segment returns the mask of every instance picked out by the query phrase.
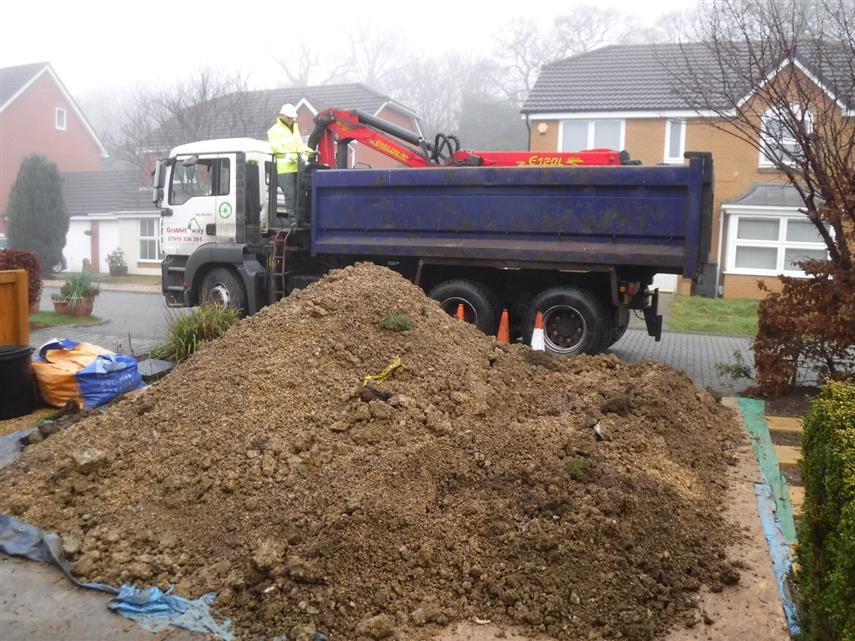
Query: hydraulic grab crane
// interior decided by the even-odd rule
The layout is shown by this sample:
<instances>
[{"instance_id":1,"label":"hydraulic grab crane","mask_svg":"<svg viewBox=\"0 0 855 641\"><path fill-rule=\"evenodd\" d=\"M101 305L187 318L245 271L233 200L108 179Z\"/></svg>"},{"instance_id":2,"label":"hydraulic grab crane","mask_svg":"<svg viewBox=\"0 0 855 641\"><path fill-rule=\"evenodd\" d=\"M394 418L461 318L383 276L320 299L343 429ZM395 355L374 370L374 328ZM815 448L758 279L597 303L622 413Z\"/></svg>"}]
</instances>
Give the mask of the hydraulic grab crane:
<instances>
[{"instance_id":1,"label":"hydraulic grab crane","mask_svg":"<svg viewBox=\"0 0 855 641\"><path fill-rule=\"evenodd\" d=\"M487 166L562 166L635 164L626 153L604 149L570 152L478 151L461 150L457 136L437 134L432 145L418 134L359 110L339 110L330 108L320 112L315 118L315 127L307 144L318 151L321 163L331 167L347 168L347 145L354 140L410 167ZM399 140L411 145L402 144Z\"/></svg>"}]
</instances>

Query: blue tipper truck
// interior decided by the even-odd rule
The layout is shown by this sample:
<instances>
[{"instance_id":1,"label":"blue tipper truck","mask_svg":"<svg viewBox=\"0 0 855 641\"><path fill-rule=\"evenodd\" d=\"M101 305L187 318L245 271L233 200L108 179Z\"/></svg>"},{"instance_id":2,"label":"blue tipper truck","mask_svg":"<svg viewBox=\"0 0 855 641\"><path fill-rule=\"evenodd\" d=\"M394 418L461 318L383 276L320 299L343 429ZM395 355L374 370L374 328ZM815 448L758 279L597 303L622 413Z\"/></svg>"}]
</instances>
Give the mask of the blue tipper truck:
<instances>
[{"instance_id":1,"label":"blue tipper truck","mask_svg":"<svg viewBox=\"0 0 855 641\"><path fill-rule=\"evenodd\" d=\"M313 162L300 166L297 225L291 226L277 209L276 168L268 143L251 139L226 139L187 144L176 148L156 165L154 195L161 212L162 287L168 305L189 307L209 300L251 313L322 277L329 270L364 260L387 266L419 285L451 315L463 304L465 318L488 334L495 334L502 309L510 310L512 336L529 341L537 310L543 314L546 351L559 355L602 352L624 335L633 309L645 317L648 333L658 341L662 330L657 291L649 290L655 273L673 273L697 280L710 249L713 173L710 153L687 153L685 165L552 167L447 167L384 169L330 169Z\"/></svg>"}]
</instances>

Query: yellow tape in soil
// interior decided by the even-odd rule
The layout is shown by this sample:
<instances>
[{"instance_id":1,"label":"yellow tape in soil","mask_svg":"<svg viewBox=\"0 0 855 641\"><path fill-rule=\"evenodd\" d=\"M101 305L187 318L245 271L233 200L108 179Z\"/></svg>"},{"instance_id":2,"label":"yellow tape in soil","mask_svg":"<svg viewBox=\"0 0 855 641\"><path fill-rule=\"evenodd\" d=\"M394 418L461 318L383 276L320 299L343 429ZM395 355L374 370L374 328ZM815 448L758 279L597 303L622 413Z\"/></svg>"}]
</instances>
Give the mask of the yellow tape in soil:
<instances>
[{"instance_id":1,"label":"yellow tape in soil","mask_svg":"<svg viewBox=\"0 0 855 641\"><path fill-rule=\"evenodd\" d=\"M363 379L363 386L367 386L370 381L382 382L387 379L402 363L400 356L396 356L380 373L366 375Z\"/></svg>"}]
</instances>

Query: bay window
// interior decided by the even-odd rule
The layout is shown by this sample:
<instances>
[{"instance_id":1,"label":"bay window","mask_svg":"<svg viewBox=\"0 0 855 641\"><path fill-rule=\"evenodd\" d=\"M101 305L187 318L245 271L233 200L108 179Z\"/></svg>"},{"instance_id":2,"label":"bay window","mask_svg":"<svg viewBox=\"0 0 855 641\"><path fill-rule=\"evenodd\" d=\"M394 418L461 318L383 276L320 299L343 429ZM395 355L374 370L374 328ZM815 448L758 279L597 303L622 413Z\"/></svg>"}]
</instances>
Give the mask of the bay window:
<instances>
[{"instance_id":1,"label":"bay window","mask_svg":"<svg viewBox=\"0 0 855 641\"><path fill-rule=\"evenodd\" d=\"M827 260L826 246L814 224L803 215L740 214L730 216L729 222L727 271L734 274L803 276L804 272L796 263L811 259Z\"/></svg>"}]
</instances>

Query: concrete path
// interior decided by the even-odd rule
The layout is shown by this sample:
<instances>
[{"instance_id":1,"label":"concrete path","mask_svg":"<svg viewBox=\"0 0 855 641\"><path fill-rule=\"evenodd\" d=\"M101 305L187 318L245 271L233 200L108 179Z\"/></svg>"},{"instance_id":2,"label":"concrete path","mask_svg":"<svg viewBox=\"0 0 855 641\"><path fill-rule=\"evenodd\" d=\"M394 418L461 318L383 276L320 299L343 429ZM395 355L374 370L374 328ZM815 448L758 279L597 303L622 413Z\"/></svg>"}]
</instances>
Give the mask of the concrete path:
<instances>
[{"instance_id":1,"label":"concrete path","mask_svg":"<svg viewBox=\"0 0 855 641\"><path fill-rule=\"evenodd\" d=\"M58 569L39 563L0 556L0 641L201 641L207 637L172 628L156 634L148 632L133 622L111 612L107 607L110 597L105 594L72 586Z\"/></svg>"}]
</instances>

